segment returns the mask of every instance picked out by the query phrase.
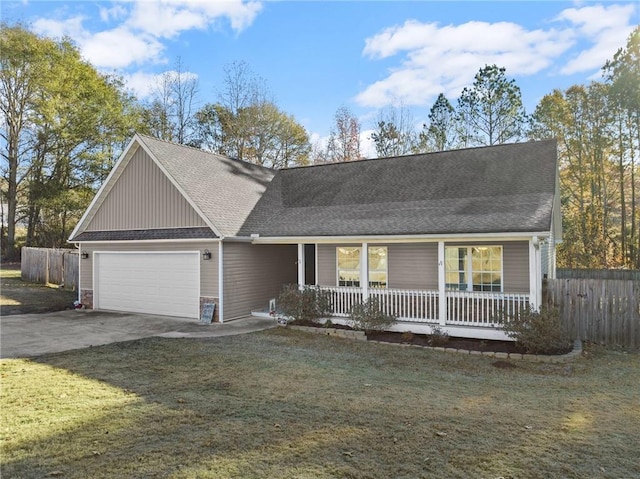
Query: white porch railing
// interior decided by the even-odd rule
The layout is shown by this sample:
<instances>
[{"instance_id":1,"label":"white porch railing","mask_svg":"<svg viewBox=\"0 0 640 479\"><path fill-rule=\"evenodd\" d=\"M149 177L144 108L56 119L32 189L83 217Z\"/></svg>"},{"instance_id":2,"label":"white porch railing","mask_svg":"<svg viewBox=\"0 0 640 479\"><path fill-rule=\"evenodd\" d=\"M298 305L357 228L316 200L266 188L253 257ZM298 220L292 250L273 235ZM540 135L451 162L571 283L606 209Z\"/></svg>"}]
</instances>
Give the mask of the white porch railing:
<instances>
[{"instance_id":1,"label":"white porch railing","mask_svg":"<svg viewBox=\"0 0 640 479\"><path fill-rule=\"evenodd\" d=\"M445 293L446 309L446 324L451 325L483 326L490 327L496 326L496 314L501 311L510 315L529 305L529 295L522 293L504 293L482 292L448 291ZM395 316L399 321L410 322L439 323L439 292L431 290L414 290L370 288L368 296L378 298L380 306L385 313ZM321 289L330 293L332 311L335 317L349 317L353 305L363 301L363 295L362 288L356 287L322 287Z\"/></svg>"},{"instance_id":2,"label":"white porch railing","mask_svg":"<svg viewBox=\"0 0 640 479\"><path fill-rule=\"evenodd\" d=\"M445 293L446 299L446 323L450 324L476 326L495 326L497 321L496 315L501 312L508 314L512 314L529 305L529 295L520 293L471 292L467 291L448 291Z\"/></svg>"},{"instance_id":3,"label":"white porch railing","mask_svg":"<svg viewBox=\"0 0 640 479\"><path fill-rule=\"evenodd\" d=\"M369 291L369 296L378 298L381 308L385 313L393 316L402 321L425 322L438 322L438 291L418 290L390 289L371 288Z\"/></svg>"},{"instance_id":4,"label":"white porch railing","mask_svg":"<svg viewBox=\"0 0 640 479\"><path fill-rule=\"evenodd\" d=\"M330 292L331 307L334 316L341 317L348 317L354 304L362 303L363 299L363 293L361 288L357 287L326 287L322 286L320 290Z\"/></svg>"}]
</instances>

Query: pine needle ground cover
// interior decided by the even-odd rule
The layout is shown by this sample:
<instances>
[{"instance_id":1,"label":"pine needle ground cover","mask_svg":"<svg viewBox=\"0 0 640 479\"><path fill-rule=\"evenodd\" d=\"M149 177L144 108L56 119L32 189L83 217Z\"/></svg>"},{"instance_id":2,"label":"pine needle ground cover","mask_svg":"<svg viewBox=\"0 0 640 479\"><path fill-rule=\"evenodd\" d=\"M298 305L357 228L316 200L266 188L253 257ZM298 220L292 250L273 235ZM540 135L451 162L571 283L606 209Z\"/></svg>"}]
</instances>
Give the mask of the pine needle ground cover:
<instances>
[{"instance_id":1,"label":"pine needle ground cover","mask_svg":"<svg viewBox=\"0 0 640 479\"><path fill-rule=\"evenodd\" d=\"M113 344L28 360L3 360L1 364L1 477L22 478L60 477L69 478L446 478L640 478L638 451L640 440L640 356L588 347L585 356L570 364L514 362L514 367L498 368L490 358L344 340L280 328L250 335L209 339L152 339Z\"/></svg>"}]
</instances>

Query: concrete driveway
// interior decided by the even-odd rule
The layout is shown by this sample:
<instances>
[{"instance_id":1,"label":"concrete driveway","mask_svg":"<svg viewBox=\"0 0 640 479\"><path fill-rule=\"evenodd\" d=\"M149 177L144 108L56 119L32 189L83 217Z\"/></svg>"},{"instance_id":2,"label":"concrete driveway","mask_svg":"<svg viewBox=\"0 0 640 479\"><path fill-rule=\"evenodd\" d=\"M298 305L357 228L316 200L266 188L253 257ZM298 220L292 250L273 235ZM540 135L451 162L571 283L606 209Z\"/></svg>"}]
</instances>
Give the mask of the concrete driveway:
<instances>
[{"instance_id":1,"label":"concrete driveway","mask_svg":"<svg viewBox=\"0 0 640 479\"><path fill-rule=\"evenodd\" d=\"M200 337L212 337L241 334L267 329L277 326L273 320L250 317L235 320L224 323L203 324L194 319L117 312L84 310L67 310L58 312L42 314L27 314L1 317L0 322L0 358L31 357L46 354L156 336L171 338Z\"/></svg>"}]
</instances>

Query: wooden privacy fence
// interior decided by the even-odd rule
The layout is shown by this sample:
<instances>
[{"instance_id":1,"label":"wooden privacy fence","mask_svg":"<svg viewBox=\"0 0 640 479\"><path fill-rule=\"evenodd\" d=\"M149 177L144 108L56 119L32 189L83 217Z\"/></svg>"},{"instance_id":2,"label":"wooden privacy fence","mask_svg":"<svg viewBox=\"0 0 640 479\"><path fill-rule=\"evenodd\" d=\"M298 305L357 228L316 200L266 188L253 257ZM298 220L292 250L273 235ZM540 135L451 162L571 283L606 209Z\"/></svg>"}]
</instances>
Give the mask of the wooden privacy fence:
<instances>
[{"instance_id":1,"label":"wooden privacy fence","mask_svg":"<svg viewBox=\"0 0 640 479\"><path fill-rule=\"evenodd\" d=\"M631 280L640 281L640 270L627 270L605 269L576 269L558 268L556 271L556 278L561 279L591 279L614 280Z\"/></svg>"},{"instance_id":2,"label":"wooden privacy fence","mask_svg":"<svg viewBox=\"0 0 640 479\"><path fill-rule=\"evenodd\" d=\"M21 254L21 276L23 280L36 283L64 285L67 289L77 289L79 277L79 258L77 250L23 247Z\"/></svg>"},{"instance_id":3,"label":"wooden privacy fence","mask_svg":"<svg viewBox=\"0 0 640 479\"><path fill-rule=\"evenodd\" d=\"M546 284L546 305L557 308L563 321L574 338L612 346L620 346L636 349L640 348L640 281L626 280L582 279L547 279Z\"/></svg>"}]
</instances>

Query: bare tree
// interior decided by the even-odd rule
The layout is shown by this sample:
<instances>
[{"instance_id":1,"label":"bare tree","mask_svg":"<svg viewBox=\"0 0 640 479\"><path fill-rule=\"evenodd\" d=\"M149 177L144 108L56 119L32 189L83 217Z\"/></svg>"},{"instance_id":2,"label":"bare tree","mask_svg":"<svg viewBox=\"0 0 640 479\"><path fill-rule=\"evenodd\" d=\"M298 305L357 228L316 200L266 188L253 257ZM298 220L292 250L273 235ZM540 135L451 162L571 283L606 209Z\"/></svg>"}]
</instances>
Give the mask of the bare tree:
<instances>
[{"instance_id":1,"label":"bare tree","mask_svg":"<svg viewBox=\"0 0 640 479\"><path fill-rule=\"evenodd\" d=\"M174 70L165 72L158 77L152 93L152 100L145 110L146 125L153 136L162 139L182 144L189 144L193 141L195 121L194 117L199 89L197 76L185 70L182 60L179 56L176 61Z\"/></svg>"},{"instance_id":2,"label":"bare tree","mask_svg":"<svg viewBox=\"0 0 640 479\"><path fill-rule=\"evenodd\" d=\"M375 144L376 152L378 157L387 157L404 155L412 152L416 146L416 137L413 118L410 111L402 104L397 107L392 106L379 112L376 122L376 130L370 135Z\"/></svg>"},{"instance_id":3,"label":"bare tree","mask_svg":"<svg viewBox=\"0 0 640 479\"><path fill-rule=\"evenodd\" d=\"M331 130L326 150L323 161L328 163L352 161L362 159L362 155L360 149L360 132L361 128L358 120L347 107L343 106L338 109L334 117L335 123Z\"/></svg>"}]
</instances>

